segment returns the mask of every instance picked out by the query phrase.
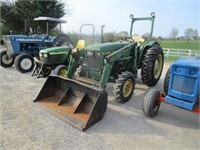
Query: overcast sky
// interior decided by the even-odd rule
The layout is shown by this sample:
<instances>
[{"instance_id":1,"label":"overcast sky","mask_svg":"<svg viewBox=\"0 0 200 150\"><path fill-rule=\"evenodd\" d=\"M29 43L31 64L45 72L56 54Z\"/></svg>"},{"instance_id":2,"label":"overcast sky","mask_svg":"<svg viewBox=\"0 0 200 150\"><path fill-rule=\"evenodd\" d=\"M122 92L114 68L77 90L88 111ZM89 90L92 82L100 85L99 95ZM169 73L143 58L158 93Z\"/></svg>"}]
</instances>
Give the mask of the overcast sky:
<instances>
[{"instance_id":1,"label":"overcast sky","mask_svg":"<svg viewBox=\"0 0 200 150\"><path fill-rule=\"evenodd\" d=\"M104 28L105 32L110 32L115 31L117 32L122 31L128 31L129 33L130 27L130 20L129 15L132 14L136 17L140 17L149 16L151 12L155 12L156 16L155 22L154 33L155 36L168 36L172 28L176 27L179 31L179 36L183 35L186 28L198 29L200 35L200 0L68 0L67 4L68 3L72 9L72 13L69 17L65 16L63 19L67 20L67 24L63 25L63 31L66 32L73 31L78 32L81 24L88 23L93 23L96 28L96 32L100 32L100 28L103 23L107 26ZM143 23L136 27L136 33L140 34L148 32L150 27L149 22ZM148 31L143 31L146 29ZM148 26L145 25L148 24Z\"/></svg>"}]
</instances>

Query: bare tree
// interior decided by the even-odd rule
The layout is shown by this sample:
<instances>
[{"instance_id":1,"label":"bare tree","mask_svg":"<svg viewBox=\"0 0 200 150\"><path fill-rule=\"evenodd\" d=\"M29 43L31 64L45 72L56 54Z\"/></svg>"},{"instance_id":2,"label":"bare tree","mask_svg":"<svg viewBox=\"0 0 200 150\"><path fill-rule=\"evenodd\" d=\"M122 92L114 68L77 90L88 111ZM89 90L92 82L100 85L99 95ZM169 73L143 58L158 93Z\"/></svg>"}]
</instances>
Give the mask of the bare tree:
<instances>
[{"instance_id":1,"label":"bare tree","mask_svg":"<svg viewBox=\"0 0 200 150\"><path fill-rule=\"evenodd\" d=\"M173 41L177 38L178 34L178 29L174 27L174 28L171 29L170 37L174 40Z\"/></svg>"},{"instance_id":2,"label":"bare tree","mask_svg":"<svg viewBox=\"0 0 200 150\"><path fill-rule=\"evenodd\" d=\"M193 37L194 39L198 39L198 30L196 29L194 30L193 31Z\"/></svg>"},{"instance_id":3,"label":"bare tree","mask_svg":"<svg viewBox=\"0 0 200 150\"><path fill-rule=\"evenodd\" d=\"M189 43L189 40L193 38L194 32L192 28L187 28L184 33L184 34L187 39L187 43Z\"/></svg>"}]
</instances>

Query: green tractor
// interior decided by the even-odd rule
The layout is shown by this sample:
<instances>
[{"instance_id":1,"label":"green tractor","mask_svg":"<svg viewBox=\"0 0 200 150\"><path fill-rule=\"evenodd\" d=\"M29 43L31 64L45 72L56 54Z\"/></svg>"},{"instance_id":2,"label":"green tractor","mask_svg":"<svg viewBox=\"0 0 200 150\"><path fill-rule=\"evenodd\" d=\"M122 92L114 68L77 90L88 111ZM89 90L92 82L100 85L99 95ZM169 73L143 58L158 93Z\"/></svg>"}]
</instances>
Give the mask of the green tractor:
<instances>
[{"instance_id":1,"label":"green tractor","mask_svg":"<svg viewBox=\"0 0 200 150\"><path fill-rule=\"evenodd\" d=\"M107 108L107 99L108 95L105 89L108 82L114 82L114 87L113 92L116 100L122 103L127 102L131 97L135 88L137 73L140 68L141 70L142 81L148 86L154 86L159 80L163 69L164 59L163 51L158 42L154 41L150 41L152 36L154 24L155 14L152 12L150 17L135 18L130 14L131 22L130 37L118 42L104 43L91 45L82 49L78 49L70 55L70 59L68 67L68 78L63 78L55 75L49 76L43 87L34 102L38 103L55 115L77 128L81 130L85 130L97 122L101 120ZM134 21L142 21L144 20L151 21L151 30L148 41L144 46L140 45L143 39L136 37L132 37L132 32ZM84 56L82 58L78 55Z\"/></svg>"},{"instance_id":2,"label":"green tractor","mask_svg":"<svg viewBox=\"0 0 200 150\"><path fill-rule=\"evenodd\" d=\"M73 49L79 49L84 48L86 43L85 42L83 39L82 31L83 27L91 27L92 29L92 38L90 42L91 43L87 42L87 44L93 44L95 28L93 24L82 24L79 31L79 37L80 41L78 42L76 47L74 48L72 41L68 38L67 42L62 46L53 47L40 50L39 55L39 59L35 58L35 66L33 70L31 75L33 76L37 76L37 78L42 77L47 77L51 72L51 70L54 70L54 74L59 74L60 76L67 77L67 66L69 61L69 57ZM57 68L55 67L60 66ZM62 39L62 37L59 38ZM58 65L63 65L61 66Z\"/></svg>"}]
</instances>

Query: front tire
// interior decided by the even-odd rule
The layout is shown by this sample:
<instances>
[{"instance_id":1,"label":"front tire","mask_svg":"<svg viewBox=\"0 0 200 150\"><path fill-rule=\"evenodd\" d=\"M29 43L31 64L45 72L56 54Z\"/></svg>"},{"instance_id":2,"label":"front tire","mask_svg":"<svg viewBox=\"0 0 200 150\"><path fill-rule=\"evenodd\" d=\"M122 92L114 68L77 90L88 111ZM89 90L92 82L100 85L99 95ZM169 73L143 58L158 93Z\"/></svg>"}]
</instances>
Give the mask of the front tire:
<instances>
[{"instance_id":1,"label":"front tire","mask_svg":"<svg viewBox=\"0 0 200 150\"><path fill-rule=\"evenodd\" d=\"M162 73L164 61L164 56L163 51L161 47L157 45L155 45L153 46L147 50L144 56L142 61L141 72L142 79L143 83L147 85L148 86L152 86L156 85L159 80Z\"/></svg>"},{"instance_id":2,"label":"front tire","mask_svg":"<svg viewBox=\"0 0 200 150\"><path fill-rule=\"evenodd\" d=\"M0 52L0 56L1 62L0 60L1 63L0 64L1 66L6 68L9 67L13 66L14 62L14 57L13 56L9 57L7 53L7 50L2 51Z\"/></svg>"},{"instance_id":3,"label":"front tire","mask_svg":"<svg viewBox=\"0 0 200 150\"><path fill-rule=\"evenodd\" d=\"M149 117L153 117L156 116L160 107L161 101L160 103L159 96L160 92L156 89L150 89L147 93L145 97L144 98L142 106L142 110L145 115Z\"/></svg>"},{"instance_id":4,"label":"front tire","mask_svg":"<svg viewBox=\"0 0 200 150\"><path fill-rule=\"evenodd\" d=\"M68 68L64 65L60 65L56 67L53 73L55 75L56 75L66 78L68 74Z\"/></svg>"},{"instance_id":5,"label":"front tire","mask_svg":"<svg viewBox=\"0 0 200 150\"><path fill-rule=\"evenodd\" d=\"M15 66L18 71L22 73L26 73L32 71L32 70L34 66L34 60L32 56L28 54L23 53L19 55L18 55L15 60Z\"/></svg>"},{"instance_id":6,"label":"front tire","mask_svg":"<svg viewBox=\"0 0 200 150\"><path fill-rule=\"evenodd\" d=\"M122 72L121 76L120 74L114 85L114 89L113 92L116 100L120 102L120 103L124 103L130 100L131 97L135 88L135 81L133 73L132 73L128 71L124 72Z\"/></svg>"},{"instance_id":7,"label":"front tire","mask_svg":"<svg viewBox=\"0 0 200 150\"><path fill-rule=\"evenodd\" d=\"M47 68L43 68L42 71L42 76L45 77L49 76L51 72L51 69Z\"/></svg>"}]
</instances>

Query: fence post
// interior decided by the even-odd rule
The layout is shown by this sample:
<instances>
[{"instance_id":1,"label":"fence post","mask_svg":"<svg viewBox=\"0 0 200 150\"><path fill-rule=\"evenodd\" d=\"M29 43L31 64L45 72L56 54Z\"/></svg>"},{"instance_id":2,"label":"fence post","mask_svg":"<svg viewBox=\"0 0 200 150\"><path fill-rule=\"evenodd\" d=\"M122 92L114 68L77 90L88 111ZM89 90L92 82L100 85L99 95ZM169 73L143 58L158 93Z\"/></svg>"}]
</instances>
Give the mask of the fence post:
<instances>
[{"instance_id":1,"label":"fence post","mask_svg":"<svg viewBox=\"0 0 200 150\"><path fill-rule=\"evenodd\" d=\"M169 54L170 50L168 47L167 52L167 58L169 58Z\"/></svg>"},{"instance_id":2,"label":"fence post","mask_svg":"<svg viewBox=\"0 0 200 150\"><path fill-rule=\"evenodd\" d=\"M180 50L178 50L178 56L180 56Z\"/></svg>"},{"instance_id":3,"label":"fence post","mask_svg":"<svg viewBox=\"0 0 200 150\"><path fill-rule=\"evenodd\" d=\"M189 50L189 57L191 57L192 52L193 51Z\"/></svg>"}]
</instances>

